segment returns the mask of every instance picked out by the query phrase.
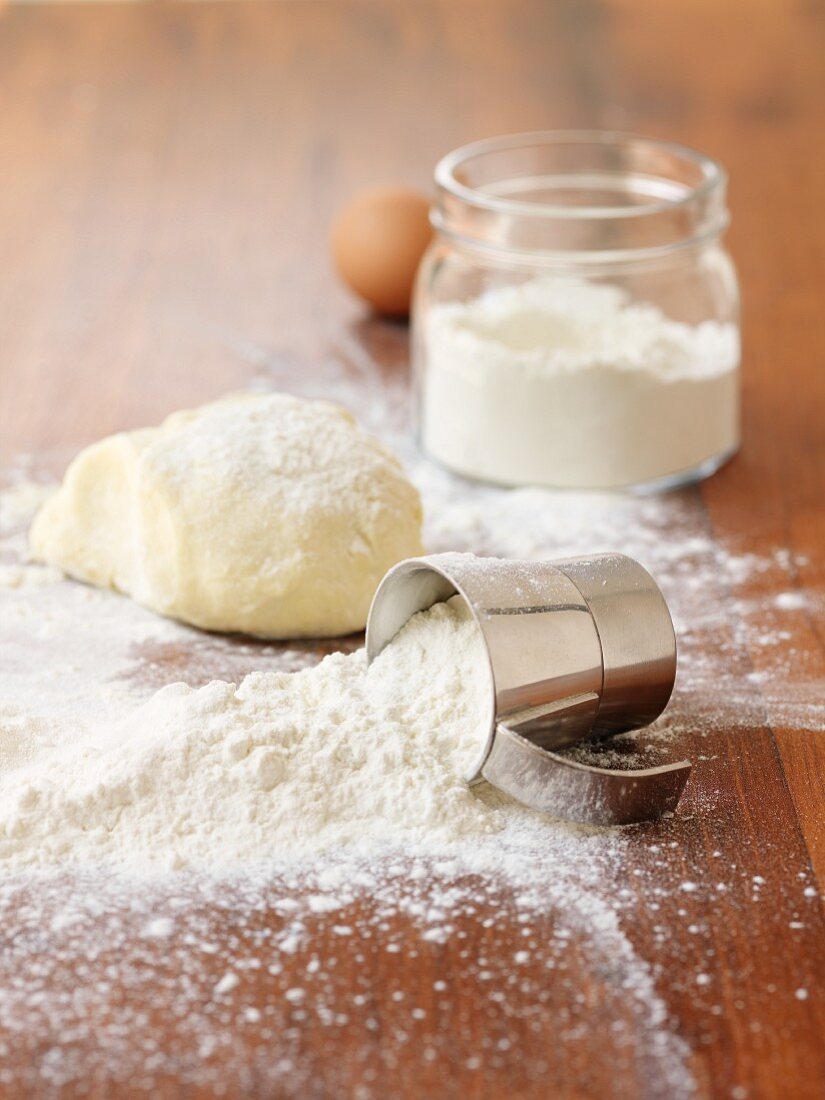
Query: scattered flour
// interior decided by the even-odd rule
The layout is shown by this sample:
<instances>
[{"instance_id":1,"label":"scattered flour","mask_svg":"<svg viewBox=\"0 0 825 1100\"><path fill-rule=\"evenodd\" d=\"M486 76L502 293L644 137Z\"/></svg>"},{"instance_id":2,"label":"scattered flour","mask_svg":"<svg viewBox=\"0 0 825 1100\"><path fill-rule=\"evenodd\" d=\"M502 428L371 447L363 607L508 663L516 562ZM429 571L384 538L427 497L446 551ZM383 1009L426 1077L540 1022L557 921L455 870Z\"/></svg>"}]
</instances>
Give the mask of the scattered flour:
<instances>
[{"instance_id":1,"label":"scattered flour","mask_svg":"<svg viewBox=\"0 0 825 1100\"><path fill-rule=\"evenodd\" d=\"M806 608L807 601L803 593L797 592L782 592L777 595L774 602L777 608L784 611L802 610Z\"/></svg>"},{"instance_id":2,"label":"scattered flour","mask_svg":"<svg viewBox=\"0 0 825 1100\"><path fill-rule=\"evenodd\" d=\"M346 684L367 735L376 713L358 639L284 646L198 632L151 614L123 597L44 575L26 559L27 524L70 456L43 456L18 468L0 502L0 610L2 767L32 781L36 758L55 762L98 750L104 786L88 783L86 801L42 784L42 806L92 815L111 797L113 836L46 837L34 867L24 838L13 839L0 875L0 920L5 930L0 976L0 1086L51 1095L93 1079L160 1094L172 1081L240 1096L265 1088L287 1097L353 1093L351 1049L361 1051L355 1095L367 1100L392 1093L398 1060L416 1050L416 1067L462 1063L482 1089L505 1081L526 1093L553 1090L558 1065L586 1064L594 1007L582 990L599 991L605 1059L636 1068L651 1097L688 1098L695 1093L689 1047L673 1030L681 997L690 999L697 1044L722 1042L716 932L734 904L742 921L750 908L798 936L794 986L812 991L800 1012L817 1003L816 977L805 964L814 952L821 893L808 863L786 840L770 875L762 842L751 845L729 801L732 738L763 737L767 721L807 734L825 727L821 670L806 661L804 632L820 604L799 582L807 563L780 545L764 556L713 538L697 493L651 498L528 490L505 491L463 482L418 457L408 443L405 349L398 336L398 374L377 370L358 339L345 333L329 362L300 376L307 393L347 404L400 454L423 495L428 548L534 559L615 549L635 556L657 576L675 616L681 652L674 700L655 728L622 737L603 750L605 766L654 763L688 754L696 766L677 819L639 830L590 830L564 825L450 786L446 763L403 758L393 763L420 792L427 765L458 808L457 822L438 837L441 805L371 801L373 828L358 820L351 802L381 758L355 769L354 722L340 722L312 764L316 778L331 777L342 804L326 821L328 839L343 831L353 843L299 856L325 811L323 799L301 820L276 821L277 844L254 815L296 784L297 751L282 713L262 715L263 699ZM173 777L190 747L207 802L216 800L228 835L212 830L216 850L228 858L243 821L222 782L249 801L254 816L236 852L252 859L216 876L201 869L204 853L184 817L191 810L208 829L194 790ZM144 789L119 782L161 759L178 809L168 855L142 850L155 869L126 872L120 846L142 845L133 796L165 815L161 777L149 775ZM261 373L261 387L284 386L283 364L264 349L231 345ZM770 999L787 979L787 962L767 952L750 984ZM321 1029L328 1052L322 1081L306 1052L306 1027ZM394 720L419 737L426 719L402 694ZM483 1034L450 1024L469 1004L483 1009ZM774 603L776 592L798 592L809 615L792 615ZM656 951L646 957L634 932L644 912ZM256 862L282 842L298 846L288 859ZM379 834L379 818L407 830L400 842ZM66 841L78 862L55 866L58 848ZM147 1024L147 1012L164 1021L163 1035ZM0 817L7 824L18 810L3 802ZM175 716L190 724L190 740L181 737ZM519 1028L518 1058L505 1048ZM754 874L767 878L754 903ZM225 737L230 712L243 720ZM546 1046L548 1019L559 1045Z\"/></svg>"}]
</instances>

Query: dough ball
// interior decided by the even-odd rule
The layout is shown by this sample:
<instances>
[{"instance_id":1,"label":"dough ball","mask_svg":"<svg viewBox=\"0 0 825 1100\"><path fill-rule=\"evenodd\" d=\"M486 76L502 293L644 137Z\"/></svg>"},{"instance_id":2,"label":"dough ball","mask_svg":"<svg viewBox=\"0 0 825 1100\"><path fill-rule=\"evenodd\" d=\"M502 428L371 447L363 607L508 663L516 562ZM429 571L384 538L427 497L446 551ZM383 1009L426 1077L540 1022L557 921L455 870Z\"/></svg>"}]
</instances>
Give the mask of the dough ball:
<instances>
[{"instance_id":1,"label":"dough ball","mask_svg":"<svg viewBox=\"0 0 825 1100\"><path fill-rule=\"evenodd\" d=\"M377 441L361 431L349 413L328 403L272 394L235 396L169 417L161 427L113 435L84 450L71 464L61 487L36 516L29 539L35 556L82 580L124 592L151 609L209 630L239 631L266 638L335 636L363 629L374 590L387 569L403 558L421 554L421 500L396 459Z\"/></svg>"}]
</instances>

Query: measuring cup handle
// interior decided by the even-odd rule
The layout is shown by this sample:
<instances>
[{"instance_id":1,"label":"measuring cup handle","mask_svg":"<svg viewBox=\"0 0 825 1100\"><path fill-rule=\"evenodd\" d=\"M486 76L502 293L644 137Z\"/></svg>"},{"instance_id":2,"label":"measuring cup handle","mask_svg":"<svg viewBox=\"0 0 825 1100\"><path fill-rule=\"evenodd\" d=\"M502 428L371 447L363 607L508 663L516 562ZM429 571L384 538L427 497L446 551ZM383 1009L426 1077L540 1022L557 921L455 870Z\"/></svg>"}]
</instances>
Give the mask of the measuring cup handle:
<instances>
[{"instance_id":1,"label":"measuring cup handle","mask_svg":"<svg viewBox=\"0 0 825 1100\"><path fill-rule=\"evenodd\" d=\"M481 770L481 775L493 785L528 807L583 824L600 825L621 825L653 820L676 808L691 769L690 763L685 761L654 768L634 770L609 770L577 763L535 745L503 723L498 723L490 752Z\"/></svg>"}]
</instances>

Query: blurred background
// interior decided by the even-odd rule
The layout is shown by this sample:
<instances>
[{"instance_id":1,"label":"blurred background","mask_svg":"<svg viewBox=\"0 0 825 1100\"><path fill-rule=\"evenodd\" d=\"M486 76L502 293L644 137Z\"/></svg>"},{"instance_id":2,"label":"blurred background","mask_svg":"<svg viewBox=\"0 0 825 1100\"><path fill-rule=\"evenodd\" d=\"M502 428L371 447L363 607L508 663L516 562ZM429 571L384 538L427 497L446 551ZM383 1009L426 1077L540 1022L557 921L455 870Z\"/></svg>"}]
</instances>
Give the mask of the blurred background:
<instances>
[{"instance_id":1,"label":"blurred background","mask_svg":"<svg viewBox=\"0 0 825 1100\"><path fill-rule=\"evenodd\" d=\"M817 302L805 279L777 275L783 253L801 275L814 269L822 242L823 123L823 6L804 0L407 0L244 0L228 3L10 4L0 9L0 158L3 168L0 190L0 444L6 454L22 446L87 442L87 402L100 402L96 436L214 396L262 371L314 370L336 356L352 361L376 348L385 367L406 357L403 328L372 322L335 278L327 247L330 222L343 201L362 186L398 182L427 191L436 159L460 143L509 131L564 127L621 128L688 143L722 160L730 171L733 224L729 241L744 284L746 408L752 424L768 412L752 399L755 378L782 353L781 327L812 322ZM750 341L752 310L774 315L758 347ZM799 415L780 401L770 415Z\"/></svg>"}]
</instances>

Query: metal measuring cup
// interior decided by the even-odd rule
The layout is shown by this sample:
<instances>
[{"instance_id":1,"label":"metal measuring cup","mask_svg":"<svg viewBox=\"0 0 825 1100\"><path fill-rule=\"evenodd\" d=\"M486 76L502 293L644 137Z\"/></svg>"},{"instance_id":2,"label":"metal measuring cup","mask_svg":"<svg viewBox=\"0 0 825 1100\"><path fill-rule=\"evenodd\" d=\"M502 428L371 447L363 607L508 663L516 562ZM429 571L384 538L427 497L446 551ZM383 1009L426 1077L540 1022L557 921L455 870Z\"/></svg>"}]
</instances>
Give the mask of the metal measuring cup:
<instances>
[{"instance_id":1,"label":"metal measuring cup","mask_svg":"<svg viewBox=\"0 0 825 1100\"><path fill-rule=\"evenodd\" d=\"M405 560L386 573L372 601L366 632L367 658L372 661L414 614L459 594L465 601L483 634L489 662L489 727L486 741L465 779L472 785L485 780L529 807L577 822L602 825L635 823L656 818L676 807L692 766L687 761L641 770L607 770L566 759L552 750L646 726L664 710L672 692L676 666L675 634L667 605L655 581L640 564L621 554L609 554L551 562L512 561L453 552Z\"/></svg>"}]
</instances>

